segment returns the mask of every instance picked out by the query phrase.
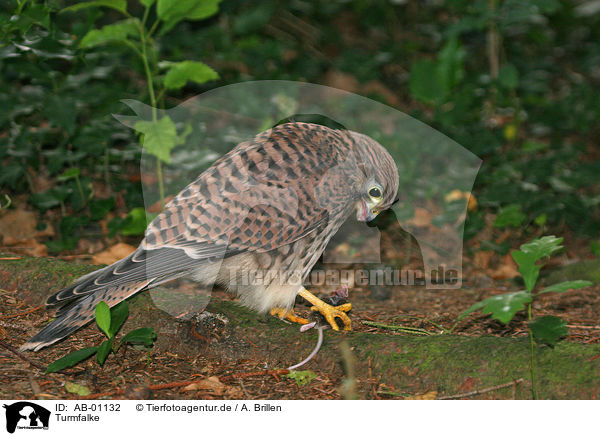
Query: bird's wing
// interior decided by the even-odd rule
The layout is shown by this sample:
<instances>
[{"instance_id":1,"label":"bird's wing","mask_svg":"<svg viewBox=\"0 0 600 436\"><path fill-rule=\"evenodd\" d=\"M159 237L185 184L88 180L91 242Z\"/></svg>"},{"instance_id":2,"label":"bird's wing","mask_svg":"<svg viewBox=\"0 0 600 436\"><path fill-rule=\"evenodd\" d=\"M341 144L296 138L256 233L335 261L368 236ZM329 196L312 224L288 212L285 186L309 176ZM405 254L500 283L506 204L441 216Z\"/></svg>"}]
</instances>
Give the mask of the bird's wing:
<instances>
[{"instance_id":1,"label":"bird's wing","mask_svg":"<svg viewBox=\"0 0 600 436\"><path fill-rule=\"evenodd\" d=\"M70 286L51 296L46 303L50 306L59 306L106 288L151 280L153 285L184 275L205 262L216 262L226 257L247 251L269 251L297 240L317 229L328 219L328 208L315 199L315 189L328 175L328 171L343 158L332 143L331 130L324 132L318 127L296 124L294 129L276 128L259 135L252 141L241 144L223 157L180 192L148 226L144 239L136 251L126 258L101 270L80 278Z\"/></svg>"},{"instance_id":2,"label":"bird's wing","mask_svg":"<svg viewBox=\"0 0 600 436\"><path fill-rule=\"evenodd\" d=\"M296 124L296 129L273 129L260 135L251 142L241 144L225 156L177 195L148 227L145 238L141 246L148 251L166 247L183 249L190 258L204 259L246 251L268 251L293 242L318 228L328 219L328 205L316 198L315 190L329 175L330 170L345 158L331 142L331 138L324 140L324 133L313 132L313 127L298 128Z\"/></svg>"}]
</instances>

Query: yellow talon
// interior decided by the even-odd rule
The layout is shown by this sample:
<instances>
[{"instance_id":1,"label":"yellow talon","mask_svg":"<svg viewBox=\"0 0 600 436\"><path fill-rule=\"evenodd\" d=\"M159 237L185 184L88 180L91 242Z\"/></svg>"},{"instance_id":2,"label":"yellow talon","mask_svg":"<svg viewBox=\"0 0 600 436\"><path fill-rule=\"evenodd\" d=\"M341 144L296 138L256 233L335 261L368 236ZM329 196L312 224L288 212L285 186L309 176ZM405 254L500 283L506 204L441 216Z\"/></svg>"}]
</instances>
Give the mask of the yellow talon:
<instances>
[{"instance_id":1,"label":"yellow talon","mask_svg":"<svg viewBox=\"0 0 600 436\"><path fill-rule=\"evenodd\" d=\"M270 310L270 314L277 317L281 319L285 319L292 322L304 325L310 323L307 319L300 317L295 314L293 309L288 310L276 307Z\"/></svg>"},{"instance_id":2,"label":"yellow talon","mask_svg":"<svg viewBox=\"0 0 600 436\"><path fill-rule=\"evenodd\" d=\"M339 306L333 306L323 301L302 287L299 294L314 306L310 308L313 311L317 311L323 315L328 323L330 324L333 330L338 331L340 330L334 318L340 318L344 324L344 330L351 331L351 320L345 312L351 311L352 305L350 302Z\"/></svg>"}]
</instances>

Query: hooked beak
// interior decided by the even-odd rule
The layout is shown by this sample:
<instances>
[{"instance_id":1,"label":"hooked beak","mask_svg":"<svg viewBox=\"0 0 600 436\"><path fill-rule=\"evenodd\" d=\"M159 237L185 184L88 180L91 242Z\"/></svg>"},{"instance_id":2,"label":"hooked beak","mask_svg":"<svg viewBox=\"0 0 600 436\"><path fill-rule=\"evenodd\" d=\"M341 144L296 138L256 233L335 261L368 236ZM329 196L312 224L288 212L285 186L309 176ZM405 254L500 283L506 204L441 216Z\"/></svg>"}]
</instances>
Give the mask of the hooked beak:
<instances>
[{"instance_id":1,"label":"hooked beak","mask_svg":"<svg viewBox=\"0 0 600 436\"><path fill-rule=\"evenodd\" d=\"M369 206L365 200L361 199L357 206L357 220L361 222L365 222L373 220L379 213L379 211L372 210Z\"/></svg>"}]
</instances>

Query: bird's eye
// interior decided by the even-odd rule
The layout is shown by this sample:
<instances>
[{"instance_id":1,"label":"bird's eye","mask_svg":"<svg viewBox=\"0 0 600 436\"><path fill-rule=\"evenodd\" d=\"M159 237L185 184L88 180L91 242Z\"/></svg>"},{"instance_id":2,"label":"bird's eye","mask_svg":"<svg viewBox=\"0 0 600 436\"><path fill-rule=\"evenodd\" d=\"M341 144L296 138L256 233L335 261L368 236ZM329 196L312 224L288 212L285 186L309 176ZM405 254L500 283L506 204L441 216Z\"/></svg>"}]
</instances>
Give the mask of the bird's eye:
<instances>
[{"instance_id":1,"label":"bird's eye","mask_svg":"<svg viewBox=\"0 0 600 436\"><path fill-rule=\"evenodd\" d=\"M379 199L382 195L381 190L377 187L371 187L368 192L371 197L377 199Z\"/></svg>"}]
</instances>

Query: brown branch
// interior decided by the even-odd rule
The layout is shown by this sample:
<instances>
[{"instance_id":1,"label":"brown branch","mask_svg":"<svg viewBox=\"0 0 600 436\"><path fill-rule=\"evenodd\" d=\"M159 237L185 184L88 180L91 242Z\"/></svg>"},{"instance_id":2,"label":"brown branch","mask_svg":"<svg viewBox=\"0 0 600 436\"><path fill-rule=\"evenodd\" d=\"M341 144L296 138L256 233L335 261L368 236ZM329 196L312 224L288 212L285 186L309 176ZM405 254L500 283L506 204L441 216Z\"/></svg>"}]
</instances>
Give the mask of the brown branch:
<instances>
[{"instance_id":1,"label":"brown branch","mask_svg":"<svg viewBox=\"0 0 600 436\"><path fill-rule=\"evenodd\" d=\"M32 366L43 371L45 371L44 367L34 362L20 352L9 344L4 341L0 340L0 345L21 359L28 363Z\"/></svg>"},{"instance_id":2,"label":"brown branch","mask_svg":"<svg viewBox=\"0 0 600 436\"><path fill-rule=\"evenodd\" d=\"M286 369L282 369L278 370L269 370L228 375L226 376L220 377L220 381L235 379L239 379L252 376L267 375L271 375L275 377L281 375L288 374L290 371ZM184 387L196 382L198 380L192 379L190 380L150 385L147 387L151 390L160 390L180 387ZM110 391L102 392L79 397L79 399L86 400L90 400L108 396L122 395L125 391L123 388Z\"/></svg>"},{"instance_id":3,"label":"brown branch","mask_svg":"<svg viewBox=\"0 0 600 436\"><path fill-rule=\"evenodd\" d=\"M473 396L492 391L512 386L515 388L517 384L522 383L525 379L521 378L511 382L486 388L485 389L477 390L461 394L452 395L448 396L440 397L436 398L439 400L443 400L456 399L468 397Z\"/></svg>"},{"instance_id":4,"label":"brown branch","mask_svg":"<svg viewBox=\"0 0 600 436\"><path fill-rule=\"evenodd\" d=\"M40 305L40 306L34 308L26 311L15 314L10 315L6 316L3 316L2 319L8 319L17 317L29 314L35 312L44 308L44 305Z\"/></svg>"}]
</instances>

